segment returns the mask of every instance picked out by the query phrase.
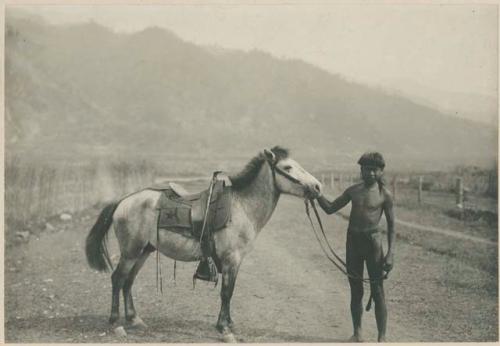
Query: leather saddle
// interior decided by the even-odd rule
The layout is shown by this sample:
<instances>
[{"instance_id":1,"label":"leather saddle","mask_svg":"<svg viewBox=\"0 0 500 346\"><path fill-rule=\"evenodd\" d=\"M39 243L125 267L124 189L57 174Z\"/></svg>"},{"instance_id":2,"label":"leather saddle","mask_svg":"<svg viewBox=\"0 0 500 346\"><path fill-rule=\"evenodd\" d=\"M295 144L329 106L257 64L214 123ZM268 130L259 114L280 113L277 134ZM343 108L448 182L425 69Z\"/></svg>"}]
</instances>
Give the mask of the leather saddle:
<instances>
[{"instance_id":1,"label":"leather saddle","mask_svg":"<svg viewBox=\"0 0 500 346\"><path fill-rule=\"evenodd\" d=\"M200 239L205 215L207 216L206 224L203 236L204 239L212 233L225 227L230 220L231 214L231 182L227 176L221 172L215 172L210 201L209 203L208 199L210 192L210 188L200 192L194 193L189 193L185 188L178 184L174 183L170 183L166 186L160 189L162 193L157 205L159 211L158 228L165 229L198 239Z\"/></svg>"}]
</instances>

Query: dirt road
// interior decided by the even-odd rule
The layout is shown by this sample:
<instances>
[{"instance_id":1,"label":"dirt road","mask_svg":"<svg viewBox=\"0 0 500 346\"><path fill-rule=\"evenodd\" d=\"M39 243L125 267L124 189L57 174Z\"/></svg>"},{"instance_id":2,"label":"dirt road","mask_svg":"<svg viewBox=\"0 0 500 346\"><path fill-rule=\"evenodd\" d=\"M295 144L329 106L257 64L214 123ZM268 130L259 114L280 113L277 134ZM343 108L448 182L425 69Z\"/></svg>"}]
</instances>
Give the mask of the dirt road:
<instances>
[{"instance_id":1,"label":"dirt road","mask_svg":"<svg viewBox=\"0 0 500 346\"><path fill-rule=\"evenodd\" d=\"M149 328L145 331L129 331L127 338L120 338L109 329L107 322L110 306L110 274L96 273L87 266L83 250L85 238L99 210L89 209L71 220L54 224L54 230L32 237L29 242L7 248L5 260L5 330L7 342L220 342L220 337L215 328L219 307L219 288L200 281L193 291L191 278L197 264L177 262L176 283L173 279L173 261L162 256L163 295L157 294L155 258L151 256L137 278L134 288L135 306ZM347 281L324 257L309 226L300 200L282 197L276 212L257 240L255 248L245 260L241 268L232 302L232 317L235 322L235 335L239 342L343 342L351 335L348 286ZM488 340L499 336L494 321L488 321L493 327L483 326L477 331L474 313L478 314L477 321L491 320L491 300L473 299L477 307L466 306L473 310L465 321L472 321L470 326L461 325L456 317L464 307L449 307L438 324L429 317L431 305L451 305L438 296L434 297L436 270L448 270L450 265L446 258L409 244L398 244L398 255L395 269L387 283L389 318L388 341L433 341ZM329 236L342 256L344 251L346 221L339 217L329 217L326 221ZM377 340L373 309L364 315L364 334L367 341ZM416 297L404 283L407 278L417 276L429 288ZM467 326L469 334L456 335L455 329L463 331ZM422 266L440 267L434 270L422 271ZM111 253L116 248L112 234ZM366 288L365 303L369 293ZM447 327L458 323L458 327Z\"/></svg>"}]
</instances>

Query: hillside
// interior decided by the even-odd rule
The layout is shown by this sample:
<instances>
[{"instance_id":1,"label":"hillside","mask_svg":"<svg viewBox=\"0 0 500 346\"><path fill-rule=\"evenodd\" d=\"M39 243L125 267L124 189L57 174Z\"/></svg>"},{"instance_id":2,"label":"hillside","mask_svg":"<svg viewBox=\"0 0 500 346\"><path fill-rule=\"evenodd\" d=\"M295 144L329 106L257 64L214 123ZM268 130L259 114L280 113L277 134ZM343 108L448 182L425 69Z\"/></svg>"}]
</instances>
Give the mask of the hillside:
<instances>
[{"instance_id":1,"label":"hillside","mask_svg":"<svg viewBox=\"0 0 500 346\"><path fill-rule=\"evenodd\" d=\"M95 23L67 26L52 26L39 21L17 18L7 14L5 51L6 77L6 152L53 156L66 153L77 157L97 154L126 153L141 155L153 154L252 155L264 147L279 143L293 149L297 156L318 158L323 161L349 162L367 149L377 148L385 153L389 159L401 166L416 164L432 167L459 163L488 164L496 155L496 128L447 116L438 111L403 97L387 94L380 90L349 82L344 78L298 60L282 60L260 51L244 52L200 47L185 41L165 29L151 28L132 34L119 34Z\"/></svg>"}]
</instances>

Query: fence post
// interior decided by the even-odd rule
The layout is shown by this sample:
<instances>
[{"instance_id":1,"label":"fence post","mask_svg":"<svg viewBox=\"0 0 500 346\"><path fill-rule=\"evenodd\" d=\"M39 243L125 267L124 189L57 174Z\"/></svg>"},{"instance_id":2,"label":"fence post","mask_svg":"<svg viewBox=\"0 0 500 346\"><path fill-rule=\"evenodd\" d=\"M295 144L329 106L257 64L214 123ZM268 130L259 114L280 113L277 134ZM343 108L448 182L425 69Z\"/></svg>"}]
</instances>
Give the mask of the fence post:
<instances>
[{"instance_id":1,"label":"fence post","mask_svg":"<svg viewBox=\"0 0 500 346\"><path fill-rule=\"evenodd\" d=\"M463 182L462 178L457 178L456 181L456 204L458 208L462 208L463 206Z\"/></svg>"},{"instance_id":2,"label":"fence post","mask_svg":"<svg viewBox=\"0 0 500 346\"><path fill-rule=\"evenodd\" d=\"M333 190L334 188L334 173L331 173L330 178L331 189Z\"/></svg>"},{"instance_id":3,"label":"fence post","mask_svg":"<svg viewBox=\"0 0 500 346\"><path fill-rule=\"evenodd\" d=\"M490 196L495 197L496 197L498 192L497 184L498 186L497 179L498 179L496 174L493 171L489 173L488 180L487 194Z\"/></svg>"},{"instance_id":4,"label":"fence post","mask_svg":"<svg viewBox=\"0 0 500 346\"><path fill-rule=\"evenodd\" d=\"M393 201L396 201L396 192L397 176L395 175L392 180L392 189Z\"/></svg>"},{"instance_id":5,"label":"fence post","mask_svg":"<svg viewBox=\"0 0 500 346\"><path fill-rule=\"evenodd\" d=\"M422 189L423 177L421 176L419 176L418 191L418 203L421 204L422 202Z\"/></svg>"}]
</instances>

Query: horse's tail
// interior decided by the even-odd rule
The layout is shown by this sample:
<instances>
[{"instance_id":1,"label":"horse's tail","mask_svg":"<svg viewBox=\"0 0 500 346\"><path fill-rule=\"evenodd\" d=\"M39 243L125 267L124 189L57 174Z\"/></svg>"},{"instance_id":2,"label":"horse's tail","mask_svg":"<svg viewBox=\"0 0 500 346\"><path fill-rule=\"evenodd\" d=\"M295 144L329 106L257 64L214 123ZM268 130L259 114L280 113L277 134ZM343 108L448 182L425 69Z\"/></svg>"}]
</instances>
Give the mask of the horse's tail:
<instances>
[{"instance_id":1,"label":"horse's tail","mask_svg":"<svg viewBox=\"0 0 500 346\"><path fill-rule=\"evenodd\" d=\"M113 215L120 202L121 201L115 201L106 206L99 215L96 222L90 231L86 239L86 245L85 249L87 261L91 268L101 271L106 271L113 268L107 249L106 242L106 236L113 221Z\"/></svg>"}]
</instances>

